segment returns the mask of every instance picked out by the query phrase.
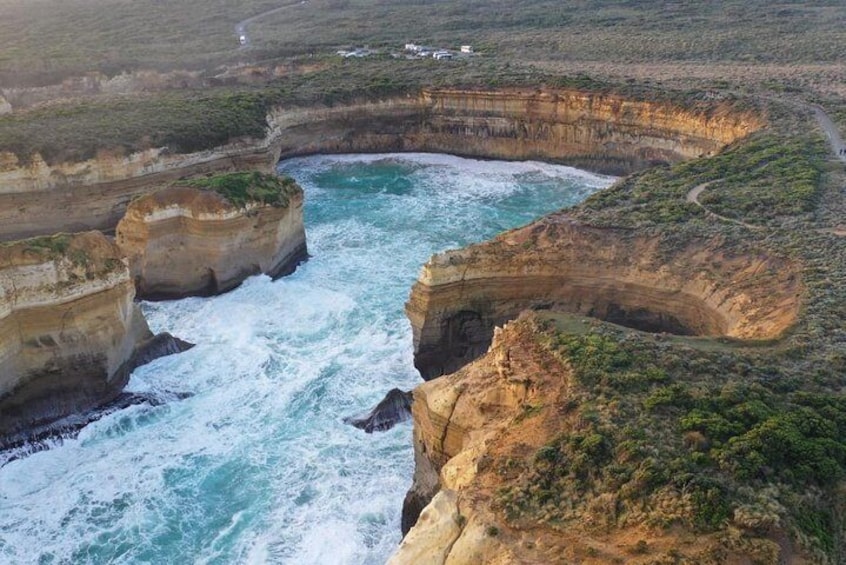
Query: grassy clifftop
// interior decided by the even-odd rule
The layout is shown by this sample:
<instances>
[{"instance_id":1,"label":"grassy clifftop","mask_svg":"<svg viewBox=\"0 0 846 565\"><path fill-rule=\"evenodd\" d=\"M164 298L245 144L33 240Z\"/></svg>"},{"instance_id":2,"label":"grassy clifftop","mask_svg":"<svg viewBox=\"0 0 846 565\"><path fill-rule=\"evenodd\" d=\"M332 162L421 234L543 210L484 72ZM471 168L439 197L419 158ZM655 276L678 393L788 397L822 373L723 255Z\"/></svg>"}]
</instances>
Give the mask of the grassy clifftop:
<instances>
[{"instance_id":1,"label":"grassy clifftop","mask_svg":"<svg viewBox=\"0 0 846 565\"><path fill-rule=\"evenodd\" d=\"M242 207L249 203L256 203L280 207L287 206L292 196L303 191L292 178L285 176L271 175L258 172L235 172L188 179L178 184L213 191L223 196L235 206Z\"/></svg>"},{"instance_id":2,"label":"grassy clifftop","mask_svg":"<svg viewBox=\"0 0 846 565\"><path fill-rule=\"evenodd\" d=\"M565 76L542 72L532 67L506 65L481 61L456 62L445 65L433 60L412 61L383 59L362 61L331 61L318 71L280 78L258 86L236 86L70 101L0 116L0 150L14 153L25 163L37 152L49 163L80 161L94 157L99 150L132 152L154 147L167 147L174 153L185 153L212 148L240 138L261 138L266 134L266 112L274 106L301 106L332 105L359 100L372 100L404 94L415 94L425 87L481 88L530 87L570 88L595 92L614 92L635 100L663 101L706 108L714 104L714 92L701 89L678 91L657 88L641 83L596 79L580 74ZM756 106L750 99L725 93L717 95L719 103L736 105L741 110Z\"/></svg>"},{"instance_id":3,"label":"grassy clifftop","mask_svg":"<svg viewBox=\"0 0 846 565\"><path fill-rule=\"evenodd\" d=\"M707 340L675 340L594 324L577 332L568 316L550 315L538 327L538 344L572 368L574 377L563 405L551 401L526 407L520 419L560 420L559 429L528 459L513 458L493 463L496 472L507 478L495 502L513 526L541 523L554 529L583 528L595 535L644 526L669 532L674 525L691 532L718 536L719 546L730 547L762 563L776 562L780 549L771 539L775 532L784 532L821 562L836 563L841 557L843 503L839 495L846 472L846 400L796 367L788 352L745 347ZM827 360L832 374L846 372L846 357L841 353ZM645 539L628 549L638 555L651 552ZM715 553L708 562L721 562Z\"/></svg>"}]
</instances>

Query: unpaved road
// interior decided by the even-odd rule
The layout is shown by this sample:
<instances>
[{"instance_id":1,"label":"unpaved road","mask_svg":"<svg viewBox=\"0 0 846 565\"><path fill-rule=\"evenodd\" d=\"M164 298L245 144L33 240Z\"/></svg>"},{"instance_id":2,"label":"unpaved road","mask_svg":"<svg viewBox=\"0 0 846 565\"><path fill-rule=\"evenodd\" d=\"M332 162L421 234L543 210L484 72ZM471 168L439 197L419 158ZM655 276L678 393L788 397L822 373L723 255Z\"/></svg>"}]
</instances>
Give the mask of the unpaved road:
<instances>
[{"instance_id":1,"label":"unpaved road","mask_svg":"<svg viewBox=\"0 0 846 565\"><path fill-rule=\"evenodd\" d=\"M296 2L284 5L250 17L241 21L236 24L235 29L236 38L245 37L245 42L239 47L242 49L248 47L251 43L247 28L251 24L266 17L284 10L305 4L306 2L301 0Z\"/></svg>"},{"instance_id":2,"label":"unpaved road","mask_svg":"<svg viewBox=\"0 0 846 565\"><path fill-rule=\"evenodd\" d=\"M817 105L809 106L813 109L816 119L825 132L828 138L833 151L839 160L846 162L846 148L837 127L821 107Z\"/></svg>"}]
</instances>

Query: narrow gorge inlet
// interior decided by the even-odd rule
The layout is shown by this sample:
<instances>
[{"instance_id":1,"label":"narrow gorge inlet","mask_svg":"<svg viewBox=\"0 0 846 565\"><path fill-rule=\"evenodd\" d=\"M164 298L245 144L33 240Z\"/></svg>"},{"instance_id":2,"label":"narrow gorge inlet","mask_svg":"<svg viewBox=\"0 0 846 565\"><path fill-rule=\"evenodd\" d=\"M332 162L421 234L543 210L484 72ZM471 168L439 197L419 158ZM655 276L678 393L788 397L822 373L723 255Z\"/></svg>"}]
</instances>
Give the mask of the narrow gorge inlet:
<instances>
[{"instance_id":1,"label":"narrow gorge inlet","mask_svg":"<svg viewBox=\"0 0 846 565\"><path fill-rule=\"evenodd\" d=\"M305 189L305 219L311 259L290 276L274 282L263 275L222 296L142 304L152 330L169 331L197 345L193 349L137 369L127 391L170 398L189 397L155 406L140 404L111 414L82 430L79 436L0 467L0 561L14 563L190 563L383 563L399 544L401 505L413 473L410 424L372 436L343 423L342 418L371 408L393 387L409 390L421 382L412 360L412 331L402 309L421 267L433 253L478 242L581 200L614 180L561 166L530 162L479 161L437 154L310 156L281 162L278 170L295 178Z\"/></svg>"}]
</instances>

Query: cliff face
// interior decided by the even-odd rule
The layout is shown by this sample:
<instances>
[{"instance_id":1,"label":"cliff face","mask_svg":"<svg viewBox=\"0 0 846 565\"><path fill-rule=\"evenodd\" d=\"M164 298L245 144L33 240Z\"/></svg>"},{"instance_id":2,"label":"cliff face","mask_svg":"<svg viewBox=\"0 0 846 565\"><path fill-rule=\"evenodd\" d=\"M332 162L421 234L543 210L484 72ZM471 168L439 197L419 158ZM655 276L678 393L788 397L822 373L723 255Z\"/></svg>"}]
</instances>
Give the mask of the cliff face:
<instances>
[{"instance_id":1,"label":"cliff face","mask_svg":"<svg viewBox=\"0 0 846 565\"><path fill-rule=\"evenodd\" d=\"M516 317L523 309L546 309L580 314L643 330L686 335L719 336L747 339L767 339L777 337L797 318L801 287L795 266L762 254L741 256L724 247L719 239L699 241L683 249L662 250L659 237L620 229L590 227L559 213L481 244L433 256L423 269L406 306L414 337L415 364L426 380L455 370L484 353L490 343L494 327Z\"/></svg>"},{"instance_id":2,"label":"cliff face","mask_svg":"<svg viewBox=\"0 0 846 565\"><path fill-rule=\"evenodd\" d=\"M604 173L624 174L658 162L671 162L712 153L724 145L747 135L763 125L756 116L735 113L726 107L714 106L707 112L692 111L667 104L629 101L619 96L571 91L476 91L439 89L425 91L417 98L403 98L376 103L320 109L280 110L270 117L277 130L281 157L321 152L433 151L460 155L520 160L539 159L565 163Z\"/></svg>"},{"instance_id":3,"label":"cliff face","mask_svg":"<svg viewBox=\"0 0 846 565\"><path fill-rule=\"evenodd\" d=\"M134 290L127 267L118 248L97 232L21 241L0 246L0 447L31 427L107 402L117 395L128 379L133 355L141 344L152 336L138 307L133 303Z\"/></svg>"},{"instance_id":4,"label":"cliff face","mask_svg":"<svg viewBox=\"0 0 846 565\"><path fill-rule=\"evenodd\" d=\"M117 226L116 239L118 245L128 258L131 272L139 297L154 299L217 294L232 289L249 276L263 272L274 277L290 273L307 255L302 209L303 193L298 185L286 195L287 205L277 206L252 202L237 207L218 193L185 186L170 187L143 197L130 204L124 217Z\"/></svg>"},{"instance_id":5,"label":"cliff face","mask_svg":"<svg viewBox=\"0 0 846 565\"><path fill-rule=\"evenodd\" d=\"M424 130L429 138L426 142L445 152L512 159L536 159L561 161L591 170L614 174L624 174L658 162L671 162L713 153L722 146L748 134L761 126L761 122L752 116L735 114L726 108L716 107L708 114L687 110L667 104L631 101L615 95L592 94L573 91L549 92L482 92L441 90L424 93L424 98L431 109L430 119Z\"/></svg>"},{"instance_id":6,"label":"cliff face","mask_svg":"<svg viewBox=\"0 0 846 565\"><path fill-rule=\"evenodd\" d=\"M10 153L0 153L0 239L11 239L61 230L113 229L132 199L160 188L178 178L215 171L251 168L269 172L280 157L318 153L405 151L429 151L509 159L545 159L609 173L623 173L642 168L656 161L673 161L706 154L761 127L761 120L752 115L739 115L717 105L705 111L686 110L665 103L631 102L618 96L567 91L481 91L429 90L415 96L321 108L277 108L268 114L268 136L261 140L247 140L211 150L187 155L172 155L159 148L127 156L104 153L87 162L49 165L36 155L26 164Z\"/></svg>"},{"instance_id":7,"label":"cliff face","mask_svg":"<svg viewBox=\"0 0 846 565\"><path fill-rule=\"evenodd\" d=\"M487 354L453 374L424 383L413 390L414 444L416 467L413 485L403 512L423 511L390 561L391 565L422 563L460 565L482 563L510 564L525 563L643 564L650 563L817 563L792 545L783 529L750 527L737 512L731 524L723 523L709 531L696 531L687 520L691 511L690 494L669 488L646 495L630 493L644 485L642 476L620 474L608 493L596 494L585 477L568 475L568 468L580 464L575 458L548 463L543 459L556 442L585 437L593 419L608 416L575 378L571 363L558 357L538 341L543 332L534 314L527 314L498 330ZM551 515L523 507L561 495ZM508 499L508 492L517 485L525 486L531 500ZM610 417L624 414L628 409L615 400ZM526 468L541 469L546 475L526 477ZM626 458L623 446L612 452ZM409 509L409 501L421 506Z\"/></svg>"},{"instance_id":8,"label":"cliff face","mask_svg":"<svg viewBox=\"0 0 846 565\"><path fill-rule=\"evenodd\" d=\"M93 229L112 230L123 216L127 206L133 199L164 187L180 178L218 171L250 169L271 172L277 161L275 154L262 143L240 143L214 150L186 155L173 155L160 148L126 156L103 152L95 159L79 163L65 163L49 165L37 155L28 163L22 163L11 153L0 153L0 240L9 240L64 231L71 232Z\"/></svg>"}]
</instances>

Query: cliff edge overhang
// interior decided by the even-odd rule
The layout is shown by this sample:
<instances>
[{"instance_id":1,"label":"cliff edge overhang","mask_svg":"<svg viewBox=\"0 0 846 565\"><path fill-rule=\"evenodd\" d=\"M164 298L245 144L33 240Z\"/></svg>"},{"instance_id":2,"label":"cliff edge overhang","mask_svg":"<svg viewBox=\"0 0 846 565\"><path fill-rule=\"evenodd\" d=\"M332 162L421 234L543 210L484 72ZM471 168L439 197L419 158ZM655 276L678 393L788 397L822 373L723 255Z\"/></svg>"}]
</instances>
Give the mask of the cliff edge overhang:
<instances>
[{"instance_id":1,"label":"cliff edge overhang","mask_svg":"<svg viewBox=\"0 0 846 565\"><path fill-rule=\"evenodd\" d=\"M719 337L760 341L778 338L798 319L802 286L797 265L762 251L751 253L734 251L721 237L699 238L679 247L663 245L660 234L623 228L593 227L561 211L520 229L509 231L490 241L435 255L423 267L406 306L414 337L415 364L426 380L454 371L487 351L495 327L515 317L524 309L559 311L587 316L640 330L680 335Z\"/></svg>"}]
</instances>

